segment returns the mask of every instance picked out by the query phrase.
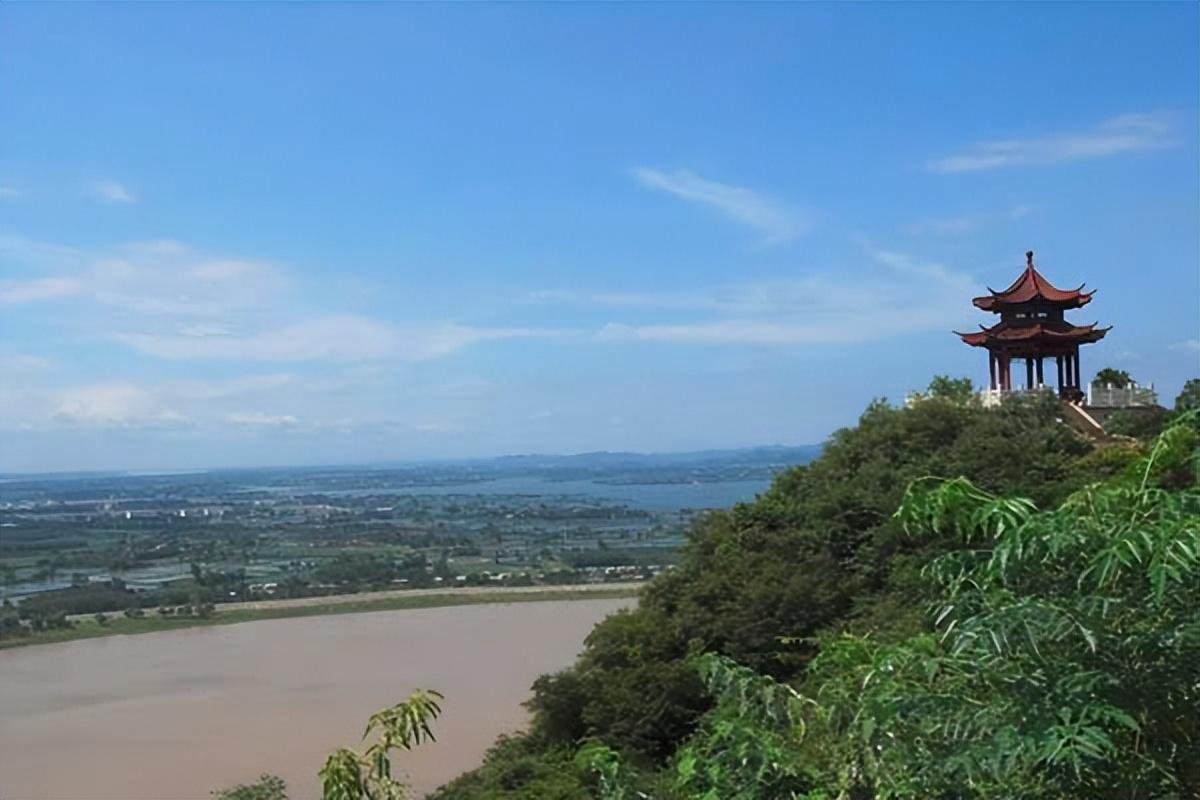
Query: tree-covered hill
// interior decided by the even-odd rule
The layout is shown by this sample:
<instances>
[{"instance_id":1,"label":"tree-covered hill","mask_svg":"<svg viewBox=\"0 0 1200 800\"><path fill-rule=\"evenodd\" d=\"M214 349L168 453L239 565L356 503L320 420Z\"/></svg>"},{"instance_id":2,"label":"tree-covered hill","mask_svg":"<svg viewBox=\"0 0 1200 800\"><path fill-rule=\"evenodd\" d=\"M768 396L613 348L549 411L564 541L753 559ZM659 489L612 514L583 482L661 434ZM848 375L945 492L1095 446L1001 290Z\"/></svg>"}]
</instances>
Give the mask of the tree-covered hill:
<instances>
[{"instance_id":1,"label":"tree-covered hill","mask_svg":"<svg viewBox=\"0 0 1200 800\"><path fill-rule=\"evenodd\" d=\"M1136 442L1100 449L1058 421L1059 405L1053 398L1011 402L987 411L972 403L958 382L939 379L914 402L899 408L878 401L869 406L855 427L837 432L815 462L780 473L769 490L754 501L708 516L693 532L679 567L648 586L638 609L611 617L595 628L575 666L535 683L530 732L499 741L482 767L456 780L435 795L439 800L584 798L597 796L597 778L578 755L581 748L607 747L626 768L646 777L671 766L680 748L707 718L714 703L698 668L703 653L716 654L766 680L795 684L808 675L813 659L827 656L821 644L842 633L895 642L923 631L928 591L921 567L959 547L957 534L947 531L914 538L894 515L911 483L927 477L964 478L981 491L998 496L1030 498L1035 508L1054 508L1084 486L1120 474L1148 448ZM1194 479L1189 461L1163 479L1185 485Z\"/></svg>"}]
</instances>

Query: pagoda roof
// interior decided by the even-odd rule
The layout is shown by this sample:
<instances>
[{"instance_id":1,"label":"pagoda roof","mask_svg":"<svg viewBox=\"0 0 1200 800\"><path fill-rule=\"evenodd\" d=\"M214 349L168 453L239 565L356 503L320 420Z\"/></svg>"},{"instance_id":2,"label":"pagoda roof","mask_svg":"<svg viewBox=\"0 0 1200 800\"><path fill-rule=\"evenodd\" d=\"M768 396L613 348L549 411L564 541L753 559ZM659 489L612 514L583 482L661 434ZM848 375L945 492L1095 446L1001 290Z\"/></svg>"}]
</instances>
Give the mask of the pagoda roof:
<instances>
[{"instance_id":1,"label":"pagoda roof","mask_svg":"<svg viewBox=\"0 0 1200 800\"><path fill-rule=\"evenodd\" d=\"M1059 289L1049 282L1036 268L1033 262L1033 252L1029 250L1026 254L1027 262L1024 272L1006 289L998 292L988 287L990 295L973 298L972 303L980 309L997 313L1009 307L1027 304L1036 300L1066 309L1080 307L1089 303L1095 291L1083 292L1084 283L1074 290Z\"/></svg>"},{"instance_id":2,"label":"pagoda roof","mask_svg":"<svg viewBox=\"0 0 1200 800\"><path fill-rule=\"evenodd\" d=\"M1008 322L1001 322L990 328L982 326L980 331L968 333L955 332L967 344L978 347L989 347L995 345L1010 344L1057 346L1068 346L1096 342L1103 338L1112 327L1097 328L1095 323L1083 326L1077 326L1064 322L1042 322L1026 325L1013 325Z\"/></svg>"}]
</instances>

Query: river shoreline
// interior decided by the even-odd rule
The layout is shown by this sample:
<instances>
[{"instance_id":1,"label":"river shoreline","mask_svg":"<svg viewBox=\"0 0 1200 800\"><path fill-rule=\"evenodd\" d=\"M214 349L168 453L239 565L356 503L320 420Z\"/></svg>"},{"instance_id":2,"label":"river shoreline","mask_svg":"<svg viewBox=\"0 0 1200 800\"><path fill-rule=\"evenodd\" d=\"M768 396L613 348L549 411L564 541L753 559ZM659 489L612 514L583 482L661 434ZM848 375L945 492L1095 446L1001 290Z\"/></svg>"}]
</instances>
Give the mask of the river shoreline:
<instances>
[{"instance_id":1,"label":"river shoreline","mask_svg":"<svg viewBox=\"0 0 1200 800\"><path fill-rule=\"evenodd\" d=\"M131 619L116 613L104 624L99 623L90 615L77 615L71 619L76 624L70 629L46 631L23 637L0 640L0 651L103 637L142 634L206 626L238 624L260 620L498 603L583 600L636 597L644 583L587 584L575 586L489 587L468 587L449 589L419 589L384 591L354 594L222 604L216 606L210 617L162 617L149 610L143 618Z\"/></svg>"}]
</instances>

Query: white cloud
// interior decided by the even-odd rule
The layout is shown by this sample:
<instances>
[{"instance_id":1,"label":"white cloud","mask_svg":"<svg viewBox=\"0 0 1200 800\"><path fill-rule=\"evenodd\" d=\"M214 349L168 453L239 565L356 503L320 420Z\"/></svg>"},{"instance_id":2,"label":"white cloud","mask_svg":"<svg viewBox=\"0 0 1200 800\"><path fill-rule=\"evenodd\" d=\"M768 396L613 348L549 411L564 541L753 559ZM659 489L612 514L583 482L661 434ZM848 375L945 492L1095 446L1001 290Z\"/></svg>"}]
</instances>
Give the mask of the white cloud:
<instances>
[{"instance_id":1,"label":"white cloud","mask_svg":"<svg viewBox=\"0 0 1200 800\"><path fill-rule=\"evenodd\" d=\"M986 141L975 144L960 152L932 160L929 165L932 170L947 173L976 171L1018 166L1050 164L1165 148L1174 144L1170 116L1159 113L1126 114L1111 118L1086 131L1052 134L1036 137Z\"/></svg>"},{"instance_id":2,"label":"white cloud","mask_svg":"<svg viewBox=\"0 0 1200 800\"><path fill-rule=\"evenodd\" d=\"M719 321L683 324L634 326L621 324L608 324L596 337L601 340L630 340L659 341L689 344L727 344L782 345L848 341L860 338L865 332L852 329L830 327L817 322L764 322L753 320L723 320Z\"/></svg>"},{"instance_id":3,"label":"white cloud","mask_svg":"<svg viewBox=\"0 0 1200 800\"><path fill-rule=\"evenodd\" d=\"M12 200L22 196L22 192L12 187L0 185L0 200Z\"/></svg>"},{"instance_id":4,"label":"white cloud","mask_svg":"<svg viewBox=\"0 0 1200 800\"><path fill-rule=\"evenodd\" d=\"M256 427L272 427L295 426L299 424L299 420L295 416L288 414L270 414L259 411L250 413L236 412L226 415L226 421L238 425Z\"/></svg>"},{"instance_id":5,"label":"white cloud","mask_svg":"<svg viewBox=\"0 0 1200 800\"><path fill-rule=\"evenodd\" d=\"M62 277L46 277L24 280L0 281L0 304L13 304L35 302L60 298L79 294L85 290L84 284L74 278Z\"/></svg>"},{"instance_id":6,"label":"white cloud","mask_svg":"<svg viewBox=\"0 0 1200 800\"><path fill-rule=\"evenodd\" d=\"M686 311L760 315L776 313L798 313L826 311L832 308L852 308L865 302L883 302L888 298L879 287L861 286L849 281L839 281L829 276L819 276L723 286L685 292L614 292L588 293L570 292L534 293L539 303L578 305L627 310Z\"/></svg>"},{"instance_id":7,"label":"white cloud","mask_svg":"<svg viewBox=\"0 0 1200 800\"><path fill-rule=\"evenodd\" d=\"M669 193L682 199L715 208L729 217L759 231L766 236L766 242L771 244L785 242L803 234L811 227L810 214L789 207L771 198L748 189L705 179L687 170L678 170L670 173L648 168L637 168L632 172L637 181L648 188Z\"/></svg>"},{"instance_id":8,"label":"white cloud","mask_svg":"<svg viewBox=\"0 0 1200 800\"><path fill-rule=\"evenodd\" d=\"M1178 351L1193 353L1200 353L1200 339L1190 339L1171 345L1171 348Z\"/></svg>"},{"instance_id":9,"label":"white cloud","mask_svg":"<svg viewBox=\"0 0 1200 800\"><path fill-rule=\"evenodd\" d=\"M243 375L222 380L177 380L145 383L117 380L59 386L48 383L35 375L56 366L46 360L30 356L0 356L0 368L27 368L25 380L0 385L0 429L35 429L60 425L118 428L214 428L232 424L245 425L289 424L289 415L242 411L245 405L276 406L301 402L319 388L313 380L303 384L304 393L294 391L300 380L292 374L271 373Z\"/></svg>"},{"instance_id":10,"label":"white cloud","mask_svg":"<svg viewBox=\"0 0 1200 800\"><path fill-rule=\"evenodd\" d=\"M157 239L131 242L124 245L124 249L134 252L163 255L180 255L188 252L192 249L185 244L176 240L168 239Z\"/></svg>"},{"instance_id":11,"label":"white cloud","mask_svg":"<svg viewBox=\"0 0 1200 800\"><path fill-rule=\"evenodd\" d=\"M118 334L115 339L145 354L173 360L216 359L279 362L320 361L363 361L392 359L404 361L423 361L445 356L474 343L490 340L558 335L553 331L512 328L475 328L451 323L426 326L397 326L364 317L342 316L319 318L241 336L201 337L140 333Z\"/></svg>"},{"instance_id":12,"label":"white cloud","mask_svg":"<svg viewBox=\"0 0 1200 800\"><path fill-rule=\"evenodd\" d=\"M655 309L677 315L682 312L703 312L703 318L642 323L614 322L603 327L595 336L600 341L649 341L698 344L791 345L862 342L919 331L946 330L969 315L967 299L980 289L973 280L938 263L922 261L908 255L863 244L871 262L857 270L830 271L800 279L737 286L691 294L660 294L596 295L577 297L575 301L635 310Z\"/></svg>"},{"instance_id":13,"label":"white cloud","mask_svg":"<svg viewBox=\"0 0 1200 800\"><path fill-rule=\"evenodd\" d=\"M116 382L76 387L61 393L53 416L59 420L77 424L101 426L145 426L183 423L187 420L180 414L164 406L156 394L129 383Z\"/></svg>"},{"instance_id":14,"label":"white cloud","mask_svg":"<svg viewBox=\"0 0 1200 800\"><path fill-rule=\"evenodd\" d=\"M284 278L271 266L260 262L189 257L181 259L139 258L110 258L96 262L82 277L98 302L140 314L188 317L220 317L236 310L259 306L283 289Z\"/></svg>"},{"instance_id":15,"label":"white cloud","mask_svg":"<svg viewBox=\"0 0 1200 800\"><path fill-rule=\"evenodd\" d=\"M43 272L53 271L58 274L20 280L0 281L0 303L16 304L48 301L79 295L94 303L141 315L192 317L221 317L234 311L263 305L267 301L278 297L287 284L280 271L267 263L246 260L211 258L169 240L117 247L118 256L109 253L85 254L70 248L34 242L16 237L0 237L0 254L10 257L13 263L35 265Z\"/></svg>"},{"instance_id":16,"label":"white cloud","mask_svg":"<svg viewBox=\"0 0 1200 800\"><path fill-rule=\"evenodd\" d=\"M72 321L92 338L118 342L147 355L174 360L211 359L269 362L402 360L419 361L440 358L482 341L562 335L561 331L508 327L478 327L451 322L393 323L357 315L307 314L293 306L292 284L283 270L261 261L211 257L173 240L138 242L93 255L0 236L0 253L12 250L18 263L52 262L56 253L67 265L58 275L0 283L0 304L33 303L76 297L87 300ZM336 305L336 298L320 296L321 307Z\"/></svg>"},{"instance_id":17,"label":"white cloud","mask_svg":"<svg viewBox=\"0 0 1200 800\"><path fill-rule=\"evenodd\" d=\"M446 434L461 433L465 431L464 427L457 424L441 422L428 422L424 423L417 423L410 426L412 430L420 433L441 434Z\"/></svg>"},{"instance_id":18,"label":"white cloud","mask_svg":"<svg viewBox=\"0 0 1200 800\"><path fill-rule=\"evenodd\" d=\"M135 194L122 184L114 180L105 180L94 183L91 187L91 191L94 196L106 203L130 204L138 202L139 198Z\"/></svg>"}]
</instances>

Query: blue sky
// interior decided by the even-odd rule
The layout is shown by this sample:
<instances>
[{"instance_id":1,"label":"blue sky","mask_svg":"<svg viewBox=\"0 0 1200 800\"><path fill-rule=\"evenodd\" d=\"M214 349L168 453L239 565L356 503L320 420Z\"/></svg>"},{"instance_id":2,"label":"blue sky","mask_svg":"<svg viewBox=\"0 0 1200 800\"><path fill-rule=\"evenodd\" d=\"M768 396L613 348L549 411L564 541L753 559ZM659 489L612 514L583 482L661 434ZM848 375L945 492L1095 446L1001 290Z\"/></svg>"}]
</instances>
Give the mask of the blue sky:
<instances>
[{"instance_id":1,"label":"blue sky","mask_svg":"<svg viewBox=\"0 0 1200 800\"><path fill-rule=\"evenodd\" d=\"M1082 357L1085 376L1106 364L1128 370L1171 402L1185 379L1200 375L1200 204L1198 7L1194 4L574 4L540 5L165 4L0 6L0 424L0 471L347 462L599 449L664 450L820 441L879 395L898 400L938 372L986 379L986 357L949 333L989 320L969 303L985 285L1008 285L1032 248L1042 272L1063 287L1086 281L1100 292L1072 319L1116 326Z\"/></svg>"}]
</instances>

